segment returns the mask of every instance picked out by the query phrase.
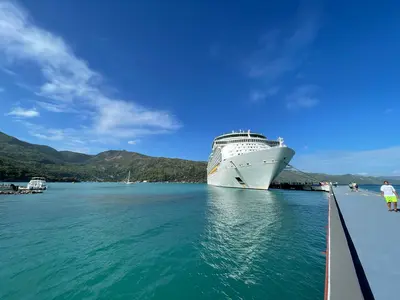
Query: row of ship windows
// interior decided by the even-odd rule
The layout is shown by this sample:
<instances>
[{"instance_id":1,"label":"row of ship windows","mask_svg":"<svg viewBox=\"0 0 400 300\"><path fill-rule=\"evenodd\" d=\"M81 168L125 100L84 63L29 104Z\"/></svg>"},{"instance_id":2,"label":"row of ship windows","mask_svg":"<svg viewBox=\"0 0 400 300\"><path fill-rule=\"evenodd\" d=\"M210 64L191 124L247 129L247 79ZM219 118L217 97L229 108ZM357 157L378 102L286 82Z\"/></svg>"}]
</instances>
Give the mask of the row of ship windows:
<instances>
[{"instance_id":1,"label":"row of ship windows","mask_svg":"<svg viewBox=\"0 0 400 300\"><path fill-rule=\"evenodd\" d=\"M250 148L257 147L261 147L260 145L254 144L247 144L245 145L239 145L235 147L240 148L247 148L252 147Z\"/></svg>"},{"instance_id":2,"label":"row of ship windows","mask_svg":"<svg viewBox=\"0 0 400 300\"><path fill-rule=\"evenodd\" d=\"M249 150L245 152L253 152L257 149L263 148L259 146L253 146L247 147L247 148L243 146L239 146L237 150L236 151L238 155L240 155L244 152L241 150L240 149L242 148L247 150ZM218 152L213 155L212 160L213 161L210 166L212 168L216 166L221 160L221 152ZM231 155L232 154L234 151L231 151ZM248 146L251 144L245 144ZM225 158L224 161L226 160Z\"/></svg>"},{"instance_id":3,"label":"row of ship windows","mask_svg":"<svg viewBox=\"0 0 400 300\"><path fill-rule=\"evenodd\" d=\"M220 161L221 157L221 153L220 152L215 155L214 154L211 160L215 162L212 164L216 164ZM248 150L245 152L253 152L257 150L255 149L259 149L262 147L258 147L254 146L254 147L243 148L244 150ZM244 152L243 149L242 151L240 146L239 149L236 149L236 154L240 155L240 154ZM230 154L233 154L234 152L234 150L230 151Z\"/></svg>"},{"instance_id":4,"label":"row of ship windows","mask_svg":"<svg viewBox=\"0 0 400 300\"><path fill-rule=\"evenodd\" d=\"M248 163L244 164L239 164L240 167L247 166L251 166L251 163ZM263 160L263 163L267 163L267 161L265 160ZM229 166L232 168L236 167L232 165L233 166ZM270 161L273 162L275 162L275 160ZM224 160L225 162L225 159Z\"/></svg>"},{"instance_id":5,"label":"row of ship windows","mask_svg":"<svg viewBox=\"0 0 400 300\"><path fill-rule=\"evenodd\" d=\"M267 163L267 160L263 160L263 163ZM275 160L271 160L271 162L275 162ZM243 166L243 164L239 164L239 166ZM252 165L249 163L247 163L247 165ZM223 161L226 161L226 159L223 159Z\"/></svg>"},{"instance_id":6,"label":"row of ship windows","mask_svg":"<svg viewBox=\"0 0 400 300\"><path fill-rule=\"evenodd\" d=\"M258 146L251 146L247 147L237 147L237 149L259 149L262 147Z\"/></svg>"},{"instance_id":7,"label":"row of ship windows","mask_svg":"<svg viewBox=\"0 0 400 300\"><path fill-rule=\"evenodd\" d=\"M227 138L244 137L254 137L266 139L266 137L262 135L258 134L250 134L250 135L247 133L242 133L240 134L230 134L218 137L214 140L218 140Z\"/></svg>"},{"instance_id":8,"label":"row of ship windows","mask_svg":"<svg viewBox=\"0 0 400 300\"><path fill-rule=\"evenodd\" d=\"M240 148L235 151L238 153L248 152L257 151L255 150L260 149L260 147L252 147L248 148L240 149ZM231 153L235 152L233 151L235 150L231 151Z\"/></svg>"},{"instance_id":9,"label":"row of ship windows","mask_svg":"<svg viewBox=\"0 0 400 300\"><path fill-rule=\"evenodd\" d=\"M267 140L261 139L242 139L240 140L221 141L217 141L214 143L218 144L222 144L237 143L255 142L267 142Z\"/></svg>"},{"instance_id":10,"label":"row of ship windows","mask_svg":"<svg viewBox=\"0 0 400 300\"><path fill-rule=\"evenodd\" d=\"M253 152L257 150L250 150L245 152L240 151L242 152L238 152L235 154L239 155L244 154L249 152ZM233 152L229 153L232 154L233 154Z\"/></svg>"},{"instance_id":11,"label":"row of ship windows","mask_svg":"<svg viewBox=\"0 0 400 300\"><path fill-rule=\"evenodd\" d=\"M242 139L244 140L240 140L224 141L219 141L215 142L217 146L218 145L223 145L233 143L250 143L248 142L261 143L271 145L278 145L279 143L280 142L264 140L260 139Z\"/></svg>"},{"instance_id":12,"label":"row of ship windows","mask_svg":"<svg viewBox=\"0 0 400 300\"><path fill-rule=\"evenodd\" d=\"M249 152L256 151L256 149L246 149L248 150L244 153ZM240 152L241 153L245 152L241 150L236 150L237 154L238 153Z\"/></svg>"}]
</instances>

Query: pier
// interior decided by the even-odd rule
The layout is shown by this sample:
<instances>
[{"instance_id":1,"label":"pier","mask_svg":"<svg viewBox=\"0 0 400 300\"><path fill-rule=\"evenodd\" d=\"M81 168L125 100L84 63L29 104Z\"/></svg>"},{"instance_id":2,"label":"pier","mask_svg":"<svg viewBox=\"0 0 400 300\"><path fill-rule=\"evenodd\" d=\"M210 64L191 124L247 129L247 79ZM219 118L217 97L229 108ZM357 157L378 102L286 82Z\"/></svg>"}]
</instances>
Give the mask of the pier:
<instances>
[{"instance_id":1,"label":"pier","mask_svg":"<svg viewBox=\"0 0 400 300\"><path fill-rule=\"evenodd\" d=\"M0 191L0 195L18 195L35 194L39 194L43 193L43 191L37 190L30 190L24 189L26 190L20 190L14 191L12 190Z\"/></svg>"},{"instance_id":2,"label":"pier","mask_svg":"<svg viewBox=\"0 0 400 300\"><path fill-rule=\"evenodd\" d=\"M16 195L35 194L40 194L44 192L41 190L32 190L22 187L12 184L10 184L0 183L0 195Z\"/></svg>"},{"instance_id":3,"label":"pier","mask_svg":"<svg viewBox=\"0 0 400 300\"><path fill-rule=\"evenodd\" d=\"M272 182L269 187L269 189L273 189L292 190L298 190L311 191L328 192L330 191L330 187L329 183L321 182Z\"/></svg>"},{"instance_id":4,"label":"pier","mask_svg":"<svg viewBox=\"0 0 400 300\"><path fill-rule=\"evenodd\" d=\"M346 186L332 187L329 196L329 205L326 260L325 300L360 299L370 299L389 300L400 299L400 292L396 286L400 279L400 272L397 261L400 250L400 243L398 232L400 225L400 212L389 212L384 199L377 193L361 189L357 192L353 192Z\"/></svg>"}]
</instances>

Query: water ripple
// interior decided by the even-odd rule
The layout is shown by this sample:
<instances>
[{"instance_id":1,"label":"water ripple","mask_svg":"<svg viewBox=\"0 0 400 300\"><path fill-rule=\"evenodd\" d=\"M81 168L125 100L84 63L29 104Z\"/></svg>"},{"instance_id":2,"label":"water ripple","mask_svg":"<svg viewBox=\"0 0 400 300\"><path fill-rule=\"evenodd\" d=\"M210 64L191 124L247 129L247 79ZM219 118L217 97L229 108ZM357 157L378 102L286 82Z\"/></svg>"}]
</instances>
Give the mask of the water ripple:
<instances>
[{"instance_id":1,"label":"water ripple","mask_svg":"<svg viewBox=\"0 0 400 300\"><path fill-rule=\"evenodd\" d=\"M116 184L54 184L46 193L32 197L0 197L0 299L11 299L192 299L311 299L322 298L325 257L320 253L325 248L326 198L319 193L247 191L208 187L204 185L137 185L128 189Z\"/></svg>"}]
</instances>

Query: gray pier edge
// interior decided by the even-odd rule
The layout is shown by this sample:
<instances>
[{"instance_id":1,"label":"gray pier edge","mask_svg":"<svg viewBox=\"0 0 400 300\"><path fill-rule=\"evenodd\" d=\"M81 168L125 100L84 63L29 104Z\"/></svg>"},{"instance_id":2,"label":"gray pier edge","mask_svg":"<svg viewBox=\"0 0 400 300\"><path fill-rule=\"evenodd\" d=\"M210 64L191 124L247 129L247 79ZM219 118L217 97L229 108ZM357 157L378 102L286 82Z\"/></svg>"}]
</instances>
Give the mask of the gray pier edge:
<instances>
[{"instance_id":1,"label":"gray pier edge","mask_svg":"<svg viewBox=\"0 0 400 300\"><path fill-rule=\"evenodd\" d=\"M337 198L344 194L349 195L344 189L349 187L341 187L333 188L331 185L329 195L329 204L328 221L327 240L326 263L325 290L325 300L342 300L375 299L371 290L362 265L358 256L356 247L352 239L352 234L347 227L346 221L341 210L340 203ZM352 193L348 191L355 196L360 194L356 192ZM352 197L347 197L350 202Z\"/></svg>"}]
</instances>

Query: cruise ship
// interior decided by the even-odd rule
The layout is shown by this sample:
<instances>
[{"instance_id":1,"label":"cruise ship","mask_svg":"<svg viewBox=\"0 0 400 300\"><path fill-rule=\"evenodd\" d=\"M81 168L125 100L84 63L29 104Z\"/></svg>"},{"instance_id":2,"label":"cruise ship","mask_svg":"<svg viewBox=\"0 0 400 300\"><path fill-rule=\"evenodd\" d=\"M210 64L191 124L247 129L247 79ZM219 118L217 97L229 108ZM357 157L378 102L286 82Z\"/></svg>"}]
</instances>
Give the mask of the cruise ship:
<instances>
[{"instance_id":1,"label":"cruise ship","mask_svg":"<svg viewBox=\"0 0 400 300\"><path fill-rule=\"evenodd\" d=\"M212 144L212 152L209 157L207 169L207 184L215 186L267 190L272 182L282 171L289 163L295 154L294 150L284 145L282 137L277 140L268 140L264 135L251 132L249 130L229 133L221 135L215 138Z\"/></svg>"}]
</instances>

